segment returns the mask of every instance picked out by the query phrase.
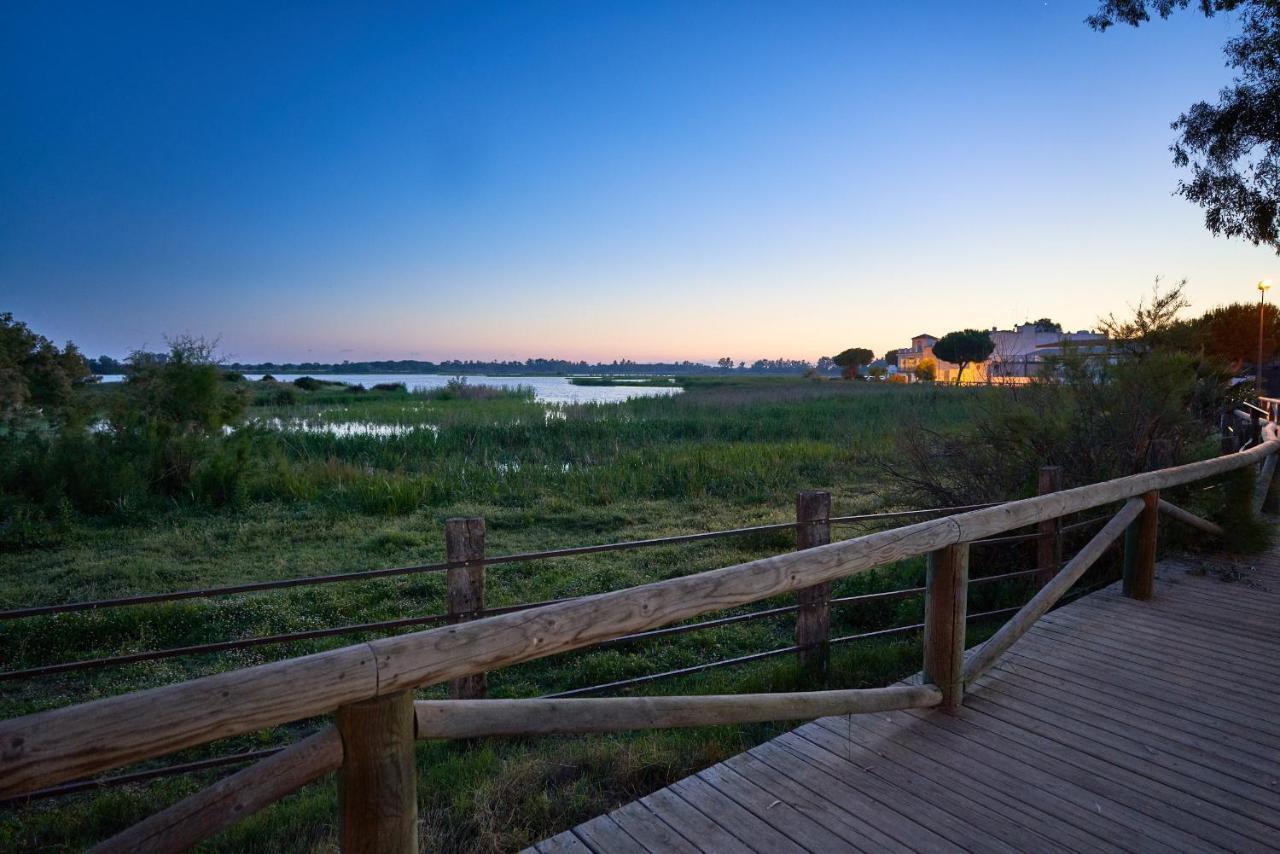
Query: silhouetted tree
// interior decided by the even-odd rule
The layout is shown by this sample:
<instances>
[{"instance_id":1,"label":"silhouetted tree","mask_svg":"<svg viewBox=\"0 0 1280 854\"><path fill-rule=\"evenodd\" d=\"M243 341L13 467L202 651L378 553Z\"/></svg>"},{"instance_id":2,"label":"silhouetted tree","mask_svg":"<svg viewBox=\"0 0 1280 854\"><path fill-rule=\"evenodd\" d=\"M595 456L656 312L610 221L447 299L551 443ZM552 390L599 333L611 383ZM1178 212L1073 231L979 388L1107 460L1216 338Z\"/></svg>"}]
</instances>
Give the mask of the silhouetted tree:
<instances>
[{"instance_id":1,"label":"silhouetted tree","mask_svg":"<svg viewBox=\"0 0 1280 854\"><path fill-rule=\"evenodd\" d=\"M25 323L15 320L10 312L0 313L0 417L13 413L27 406L58 409L69 403L74 388L89 376L88 364L71 341L60 349L46 338L32 331Z\"/></svg>"},{"instance_id":2,"label":"silhouetted tree","mask_svg":"<svg viewBox=\"0 0 1280 854\"><path fill-rule=\"evenodd\" d=\"M1042 318L1034 322L1034 328L1036 332L1061 332L1062 328L1060 324L1048 318Z\"/></svg>"},{"instance_id":3,"label":"silhouetted tree","mask_svg":"<svg viewBox=\"0 0 1280 854\"><path fill-rule=\"evenodd\" d=\"M1220 358L1228 363L1231 373L1238 373L1245 363L1256 363L1258 356L1259 308L1257 303L1236 303L1211 309L1197 321L1198 337L1206 355ZM1280 311L1274 304L1266 304L1264 310L1263 335L1263 357L1264 363L1275 353L1277 340L1280 335Z\"/></svg>"},{"instance_id":4,"label":"silhouetted tree","mask_svg":"<svg viewBox=\"0 0 1280 854\"><path fill-rule=\"evenodd\" d=\"M1280 210L1280 114L1280 3L1275 0L1195 0L1195 7L1208 18L1223 12L1238 12L1243 32L1225 44L1228 65L1237 71L1231 85L1220 90L1217 105L1197 101L1171 125L1181 136L1171 147L1175 166L1191 169L1191 180L1180 180L1176 192L1204 209L1206 226L1215 236L1242 237L1256 245L1265 244L1280 252L1277 217ZM1118 22L1136 26L1149 21L1153 12L1163 18L1192 5L1192 0L1103 0L1098 12L1085 20L1094 29L1102 32Z\"/></svg>"},{"instance_id":5,"label":"silhouetted tree","mask_svg":"<svg viewBox=\"0 0 1280 854\"><path fill-rule=\"evenodd\" d=\"M956 385L960 383L965 367L970 363L981 362L988 358L994 350L994 343L989 333L983 330L966 329L945 334L934 346L933 353L939 359L957 364L959 368L956 378Z\"/></svg>"},{"instance_id":6,"label":"silhouetted tree","mask_svg":"<svg viewBox=\"0 0 1280 854\"><path fill-rule=\"evenodd\" d=\"M843 376L847 379L856 378L858 368L871 362L874 358L873 352L867 348L856 347L846 349L832 358L832 362L841 367Z\"/></svg>"},{"instance_id":7,"label":"silhouetted tree","mask_svg":"<svg viewBox=\"0 0 1280 854\"><path fill-rule=\"evenodd\" d=\"M1188 350L1193 348L1194 330L1190 324L1180 323L1176 315L1190 304L1184 295L1185 279L1178 282L1172 289L1163 292L1158 277L1153 285L1149 301L1145 298L1131 308L1131 316L1119 319L1113 314L1099 320L1100 327L1118 348L1139 358L1155 349L1168 348Z\"/></svg>"}]
</instances>

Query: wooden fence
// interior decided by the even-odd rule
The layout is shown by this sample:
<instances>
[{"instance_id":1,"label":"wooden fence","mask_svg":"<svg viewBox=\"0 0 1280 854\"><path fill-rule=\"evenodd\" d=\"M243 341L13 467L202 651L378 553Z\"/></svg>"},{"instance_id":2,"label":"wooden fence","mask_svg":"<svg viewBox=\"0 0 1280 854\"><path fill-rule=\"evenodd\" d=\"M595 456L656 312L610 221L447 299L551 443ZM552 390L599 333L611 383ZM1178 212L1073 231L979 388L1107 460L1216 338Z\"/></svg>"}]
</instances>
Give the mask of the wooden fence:
<instances>
[{"instance_id":1,"label":"wooden fence","mask_svg":"<svg viewBox=\"0 0 1280 854\"><path fill-rule=\"evenodd\" d=\"M1162 490L1234 472L1259 470L1254 503L1259 512L1272 498L1280 433L1270 421L1252 420L1257 432L1235 453L1064 491L1049 472L1038 497L978 508L831 543L829 499L810 492L797 499L797 551L631 588L486 615L483 605L483 524L472 519L449 524L449 611L446 625L0 722L0 797L9 797L240 734L319 715L333 715L333 725L204 789L97 846L102 851L173 851L188 848L328 772L340 769L340 842L345 851L411 851L416 849L415 739L592 732L792 719L935 706L954 708L963 703L965 689L1062 597L1112 543L1125 535L1124 591L1138 600L1152 596L1158 512L1216 534L1217 526L1159 498ZM781 693L768 695L482 700L485 673L519 663L658 630L671 624L785 594L797 595L797 651L821 664L833 582L901 560L926 555L923 685L870 689ZM1119 504L1121 508L1060 571L1047 573L1040 591L985 643L965 652L969 546L1033 525L1038 552L1053 561L1061 534L1056 522L1066 516ZM414 689L449 683L451 700L414 701ZM1240 414L1232 413L1230 430L1241 430Z\"/></svg>"}]
</instances>

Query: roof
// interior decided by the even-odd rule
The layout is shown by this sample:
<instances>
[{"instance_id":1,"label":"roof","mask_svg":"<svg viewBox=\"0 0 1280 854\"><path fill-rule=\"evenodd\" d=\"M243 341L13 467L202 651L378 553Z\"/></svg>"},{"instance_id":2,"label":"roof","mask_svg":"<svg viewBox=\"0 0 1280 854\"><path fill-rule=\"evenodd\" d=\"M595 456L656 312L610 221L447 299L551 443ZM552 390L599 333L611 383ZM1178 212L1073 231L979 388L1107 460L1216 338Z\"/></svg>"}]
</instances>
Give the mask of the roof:
<instances>
[{"instance_id":1,"label":"roof","mask_svg":"<svg viewBox=\"0 0 1280 854\"><path fill-rule=\"evenodd\" d=\"M927 333L923 333L911 337L913 341L917 338L936 338L938 337Z\"/></svg>"}]
</instances>

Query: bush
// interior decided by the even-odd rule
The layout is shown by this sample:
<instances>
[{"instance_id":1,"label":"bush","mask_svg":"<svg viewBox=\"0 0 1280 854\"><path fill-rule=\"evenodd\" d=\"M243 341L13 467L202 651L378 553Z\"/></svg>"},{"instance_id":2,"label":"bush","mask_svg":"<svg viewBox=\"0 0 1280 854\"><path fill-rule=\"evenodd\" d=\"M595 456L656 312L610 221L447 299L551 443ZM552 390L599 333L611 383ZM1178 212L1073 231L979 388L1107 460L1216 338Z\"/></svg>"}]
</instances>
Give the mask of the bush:
<instances>
[{"instance_id":1,"label":"bush","mask_svg":"<svg viewBox=\"0 0 1280 854\"><path fill-rule=\"evenodd\" d=\"M316 391L323 387L324 383L321 381L309 376L304 376L298 378L293 381L294 386L305 391Z\"/></svg>"},{"instance_id":2,"label":"bush","mask_svg":"<svg viewBox=\"0 0 1280 854\"><path fill-rule=\"evenodd\" d=\"M372 386L372 391L387 392L394 392L407 393L407 387L405 383L401 382L391 382L387 383L379 383Z\"/></svg>"},{"instance_id":3,"label":"bush","mask_svg":"<svg viewBox=\"0 0 1280 854\"><path fill-rule=\"evenodd\" d=\"M893 455L882 458L881 467L895 480L901 499L925 505L966 504L1017 498L1034 493L1036 472L1043 465L1061 466L1067 488L1146 471L1154 443L1167 443L1176 460L1199 452L1209 428L1196 418L1193 401L1214 397L1215 375L1201 375L1192 356L1172 351L1153 351L1141 359L1125 359L1114 365L1078 357L1063 358L1049 375L1023 386L987 389L975 395L976 411L968 427L949 431L942 425L908 423L899 431Z\"/></svg>"}]
</instances>

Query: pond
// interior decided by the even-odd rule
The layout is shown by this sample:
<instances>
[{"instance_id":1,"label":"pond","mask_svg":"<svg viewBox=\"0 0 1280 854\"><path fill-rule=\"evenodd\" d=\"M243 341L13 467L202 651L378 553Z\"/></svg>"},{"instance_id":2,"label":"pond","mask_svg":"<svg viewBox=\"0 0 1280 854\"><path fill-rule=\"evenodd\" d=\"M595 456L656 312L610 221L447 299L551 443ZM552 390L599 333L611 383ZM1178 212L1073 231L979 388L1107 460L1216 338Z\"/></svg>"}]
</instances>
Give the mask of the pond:
<instances>
[{"instance_id":1,"label":"pond","mask_svg":"<svg viewBox=\"0 0 1280 854\"><path fill-rule=\"evenodd\" d=\"M614 403L637 397L675 395L683 390L677 386L640 386L625 384L614 386L579 386L571 384L570 378L557 376L497 376L469 375L464 378L470 384L513 388L519 386L531 387L539 401L549 403ZM445 387L454 376L431 374L313 374L318 379L353 384L362 384L367 388L380 383L403 383L410 389L431 389ZM271 374L280 382L290 382L304 375L300 374ZM101 377L103 382L121 381L123 377L115 375ZM246 378L257 381L262 374L246 374Z\"/></svg>"}]
</instances>

